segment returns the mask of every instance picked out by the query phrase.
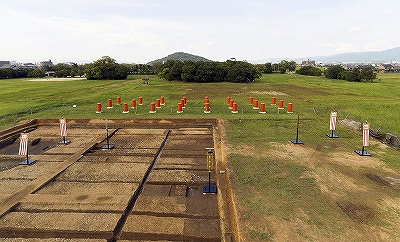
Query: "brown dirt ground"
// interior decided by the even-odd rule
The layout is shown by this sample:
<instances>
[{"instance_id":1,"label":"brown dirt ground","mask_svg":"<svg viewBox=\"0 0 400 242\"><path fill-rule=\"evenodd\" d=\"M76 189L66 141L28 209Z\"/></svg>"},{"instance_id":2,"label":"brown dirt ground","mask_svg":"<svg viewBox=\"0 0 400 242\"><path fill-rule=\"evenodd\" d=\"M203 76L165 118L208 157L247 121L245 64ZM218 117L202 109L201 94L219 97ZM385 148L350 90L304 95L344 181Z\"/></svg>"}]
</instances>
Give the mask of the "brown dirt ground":
<instances>
[{"instance_id":1,"label":"brown dirt ground","mask_svg":"<svg viewBox=\"0 0 400 242\"><path fill-rule=\"evenodd\" d=\"M16 231L23 236L32 237L32 242L36 239L62 236L66 236L65 241L71 241L83 231L90 233L91 238L102 238L111 236L111 231L123 212L128 199L132 196L165 136L168 128L172 130L165 147L144 188L144 192L139 198L122 231L121 238L127 240L132 237L155 238L167 237L174 241L178 238L196 238L201 241L218 241L226 231L222 230L217 195L202 195L202 185L209 181L205 163L205 147L213 147L213 130L211 124L197 126L184 123L178 124L166 120L154 124L150 121L143 124L148 127L140 130L126 121L115 124L122 127L109 139L116 147L112 150L102 150L103 143L94 143L93 148L34 193L26 195L16 206L1 218L0 231L2 235ZM19 143L18 138L11 144L0 148L0 172L0 190L0 205L12 194L29 185L32 181L39 180L42 175L49 176L48 172L74 154L81 154L83 147L97 141L99 134L104 134L103 125L90 125L92 121L70 120L67 138L73 142L65 146L57 144L60 140L58 124L42 124L29 133L32 140L40 136L40 143L30 147L30 157L39 161L31 166L17 166L22 158L17 156ZM212 184L216 179L216 175L211 174ZM6 241L18 241L8 237ZM186 196L189 187L190 196Z\"/></svg>"}]
</instances>

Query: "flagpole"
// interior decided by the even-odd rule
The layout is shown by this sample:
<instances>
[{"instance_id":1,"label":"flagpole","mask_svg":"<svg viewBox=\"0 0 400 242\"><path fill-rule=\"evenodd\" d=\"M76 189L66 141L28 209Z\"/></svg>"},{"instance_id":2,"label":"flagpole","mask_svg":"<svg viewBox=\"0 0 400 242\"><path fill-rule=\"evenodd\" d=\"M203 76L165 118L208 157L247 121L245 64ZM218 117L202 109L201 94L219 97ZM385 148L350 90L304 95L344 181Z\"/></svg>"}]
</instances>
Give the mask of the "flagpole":
<instances>
[{"instance_id":1,"label":"flagpole","mask_svg":"<svg viewBox=\"0 0 400 242\"><path fill-rule=\"evenodd\" d=\"M108 128L108 121L106 118L106 136L107 144L107 148L109 148L109 138L108 135L109 137Z\"/></svg>"},{"instance_id":2,"label":"flagpole","mask_svg":"<svg viewBox=\"0 0 400 242\"><path fill-rule=\"evenodd\" d=\"M292 140L290 141L294 144L304 144L303 142L298 139L299 133L299 121L300 113L298 113L297 127L296 130L296 140Z\"/></svg>"},{"instance_id":3,"label":"flagpole","mask_svg":"<svg viewBox=\"0 0 400 242\"><path fill-rule=\"evenodd\" d=\"M113 149L114 147L114 145L110 144L109 143L109 138L108 125L108 121L109 120L105 119L106 125L106 140L107 144L105 146L104 145L102 149L104 150L107 149Z\"/></svg>"},{"instance_id":4,"label":"flagpole","mask_svg":"<svg viewBox=\"0 0 400 242\"><path fill-rule=\"evenodd\" d=\"M28 155L29 151L29 142L27 142L26 155L26 162L28 165L29 161L29 153Z\"/></svg>"}]
</instances>

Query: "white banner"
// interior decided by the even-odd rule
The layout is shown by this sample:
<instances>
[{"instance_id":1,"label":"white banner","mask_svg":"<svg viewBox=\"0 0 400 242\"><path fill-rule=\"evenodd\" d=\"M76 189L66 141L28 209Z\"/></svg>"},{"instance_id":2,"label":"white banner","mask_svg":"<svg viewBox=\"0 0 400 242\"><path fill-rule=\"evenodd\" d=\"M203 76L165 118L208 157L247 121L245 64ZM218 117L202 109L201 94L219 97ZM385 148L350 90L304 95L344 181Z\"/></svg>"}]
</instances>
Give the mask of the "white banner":
<instances>
[{"instance_id":1,"label":"white banner","mask_svg":"<svg viewBox=\"0 0 400 242\"><path fill-rule=\"evenodd\" d=\"M330 117L330 130L335 130L336 126L336 121L337 113L335 112L331 112Z\"/></svg>"},{"instance_id":2,"label":"white banner","mask_svg":"<svg viewBox=\"0 0 400 242\"><path fill-rule=\"evenodd\" d=\"M21 155L27 155L28 143L28 135L24 133L22 133L20 137L20 141L19 152L18 154Z\"/></svg>"},{"instance_id":3,"label":"white banner","mask_svg":"<svg viewBox=\"0 0 400 242\"><path fill-rule=\"evenodd\" d=\"M366 122L367 123L363 124L363 146L369 146L369 133L370 125Z\"/></svg>"},{"instance_id":4,"label":"white banner","mask_svg":"<svg viewBox=\"0 0 400 242\"><path fill-rule=\"evenodd\" d=\"M65 119L60 119L60 129L61 135L62 137L66 137L67 135L66 127L66 123Z\"/></svg>"}]
</instances>

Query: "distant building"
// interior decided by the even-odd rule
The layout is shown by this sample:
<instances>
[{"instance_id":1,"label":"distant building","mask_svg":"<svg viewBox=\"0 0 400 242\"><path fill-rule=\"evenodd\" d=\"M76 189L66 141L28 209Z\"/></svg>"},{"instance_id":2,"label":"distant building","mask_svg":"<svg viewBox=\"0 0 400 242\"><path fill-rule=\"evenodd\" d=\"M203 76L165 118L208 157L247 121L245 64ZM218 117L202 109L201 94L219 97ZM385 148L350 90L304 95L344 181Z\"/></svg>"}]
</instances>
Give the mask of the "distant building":
<instances>
[{"instance_id":1,"label":"distant building","mask_svg":"<svg viewBox=\"0 0 400 242\"><path fill-rule=\"evenodd\" d=\"M4 68L6 68L10 66L11 64L11 62L9 61L0 61L0 68L4 66Z\"/></svg>"},{"instance_id":2,"label":"distant building","mask_svg":"<svg viewBox=\"0 0 400 242\"><path fill-rule=\"evenodd\" d=\"M303 60L301 65L304 66L316 66L315 60L311 60L307 59L309 60L304 61Z\"/></svg>"},{"instance_id":3,"label":"distant building","mask_svg":"<svg viewBox=\"0 0 400 242\"><path fill-rule=\"evenodd\" d=\"M21 68L34 68L34 69L39 67L35 64L31 63L22 63L22 64L18 66Z\"/></svg>"},{"instance_id":4,"label":"distant building","mask_svg":"<svg viewBox=\"0 0 400 242\"><path fill-rule=\"evenodd\" d=\"M37 64L38 67L45 67L45 66L49 67L53 66L53 64L51 60L50 59L47 61L42 61L38 63Z\"/></svg>"},{"instance_id":5,"label":"distant building","mask_svg":"<svg viewBox=\"0 0 400 242\"><path fill-rule=\"evenodd\" d=\"M55 71L48 71L44 73L46 74L44 75L49 76L54 76L55 75Z\"/></svg>"}]
</instances>

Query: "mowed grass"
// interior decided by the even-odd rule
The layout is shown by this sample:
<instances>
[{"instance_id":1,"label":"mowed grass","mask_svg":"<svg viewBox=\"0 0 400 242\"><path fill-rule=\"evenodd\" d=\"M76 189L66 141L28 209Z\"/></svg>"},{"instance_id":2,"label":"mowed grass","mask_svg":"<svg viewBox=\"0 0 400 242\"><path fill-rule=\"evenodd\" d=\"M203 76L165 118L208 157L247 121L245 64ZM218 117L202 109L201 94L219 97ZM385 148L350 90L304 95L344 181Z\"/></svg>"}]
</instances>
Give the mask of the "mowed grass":
<instances>
[{"instance_id":1,"label":"mowed grass","mask_svg":"<svg viewBox=\"0 0 400 242\"><path fill-rule=\"evenodd\" d=\"M353 150L362 148L361 132L338 123L336 132L340 139L329 139L324 135L329 133L329 113L334 109L338 111L339 120L346 117L361 122L368 120L373 128L399 135L400 74L379 74L380 81L369 83L352 83L340 80L330 80L324 77L307 77L294 74L266 74L257 82L245 84L221 83L198 83L168 82L150 75L150 85L143 85L142 76L130 76L125 81L95 81L79 80L34 82L29 79L0 80L0 129L8 128L22 120L37 118L185 118L211 117L224 119L228 138L229 152L229 165L231 170L234 191L237 199L241 231L244 241L380 241L382 231L395 231L386 236L391 239L400 237L394 224L400 219L400 210L398 206L386 207L387 203L399 204L398 189L377 184L371 177L379 181L379 177L394 176L400 172L399 152L390 148L384 148L379 142L372 142L367 150L374 155L371 162L378 162L376 166L355 161ZM118 96L130 106L131 100L143 96L144 104L126 114L122 114L122 106L115 103ZM149 113L149 105L163 95L167 103L153 115ZM267 114L260 114L249 103L250 96L266 104ZM302 146L291 145L288 141L296 138L298 114L300 114L299 139L306 144ZM278 112L277 107L270 105L272 96L284 100L285 110ZM226 102L228 95L238 104L238 114L232 114ZM183 114L176 114L177 104L184 95L188 102ZM210 98L211 114L203 114L204 96ZM289 102L293 103L294 114L285 113ZM102 103L103 113L95 114L97 102ZM112 99L114 108L106 109L108 99ZM364 231L373 231L374 236Z\"/></svg>"},{"instance_id":2,"label":"mowed grass","mask_svg":"<svg viewBox=\"0 0 400 242\"><path fill-rule=\"evenodd\" d=\"M286 115L284 110L282 115L278 115L277 108L270 105L272 96L284 100L284 107L287 108L287 103L292 102L295 114L300 113L302 118L315 118L319 115L327 115L335 108L338 112L339 118L349 117L361 121L367 120L374 128L400 135L400 126L398 120L400 97L400 74L379 74L380 82L366 83L352 83L340 80L330 80L323 77L307 77L294 74L265 74L258 82L246 84L220 83L206 83L205 84L163 81L152 75L149 85L142 85L141 76L129 76L128 80L118 81L91 81L85 80L55 81L43 79L39 81L33 81L26 79L0 80L0 103L0 127L3 128L14 123L19 120L35 117L51 117L56 118L60 116L75 118L84 117L162 117L169 116L176 117L177 104L183 96L187 96L188 103L184 113L177 116L203 116L204 97L209 95L211 110L211 114L206 116L226 118L285 118L296 118L295 115ZM137 110L130 109L130 114L122 114L122 106L116 106L116 100L117 95L130 106L131 100L142 96L145 104ZM250 96L266 104L268 115L260 115L248 104ZM158 110L155 115L149 113L149 104L164 95L166 102L165 108ZM238 114L233 116L225 104L228 95L238 104ZM102 103L104 112L99 115L95 114L97 101ZM106 110L107 99L112 99L115 109ZM12 120L5 119L12 116ZM77 104L77 108L71 108Z\"/></svg>"}]
</instances>

